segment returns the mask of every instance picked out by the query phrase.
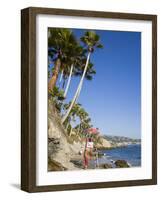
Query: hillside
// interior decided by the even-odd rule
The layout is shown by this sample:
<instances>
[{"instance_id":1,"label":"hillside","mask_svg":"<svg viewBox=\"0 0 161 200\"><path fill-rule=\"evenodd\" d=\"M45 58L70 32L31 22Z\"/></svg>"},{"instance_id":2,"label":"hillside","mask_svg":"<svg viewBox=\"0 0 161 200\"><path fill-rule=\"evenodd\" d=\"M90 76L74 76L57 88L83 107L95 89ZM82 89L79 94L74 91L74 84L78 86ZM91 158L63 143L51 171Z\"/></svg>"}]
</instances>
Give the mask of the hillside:
<instances>
[{"instance_id":1,"label":"hillside","mask_svg":"<svg viewBox=\"0 0 161 200\"><path fill-rule=\"evenodd\" d=\"M132 144L139 144L141 143L141 139L135 139L127 137L121 136L117 136L103 135L103 138L107 140L111 145L112 147L116 147L125 146Z\"/></svg>"}]
</instances>

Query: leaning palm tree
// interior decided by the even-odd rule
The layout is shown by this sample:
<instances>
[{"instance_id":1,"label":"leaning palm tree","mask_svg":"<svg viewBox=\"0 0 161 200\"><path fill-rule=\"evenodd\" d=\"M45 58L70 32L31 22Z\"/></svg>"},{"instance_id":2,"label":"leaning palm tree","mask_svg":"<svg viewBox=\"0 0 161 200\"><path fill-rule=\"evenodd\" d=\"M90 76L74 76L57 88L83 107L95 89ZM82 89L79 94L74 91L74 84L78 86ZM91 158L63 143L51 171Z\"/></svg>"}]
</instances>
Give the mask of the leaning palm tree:
<instances>
[{"instance_id":1,"label":"leaning palm tree","mask_svg":"<svg viewBox=\"0 0 161 200\"><path fill-rule=\"evenodd\" d=\"M86 72L85 76L86 80L90 80L89 81L93 79L93 75L97 74L96 73L95 69L92 67L94 66L93 63L89 62ZM84 69L83 71L84 67L84 66L83 63L80 70L79 68L75 75L78 76L82 76ZM80 94L80 92L82 88L83 82L82 83L79 88L79 93L78 91L77 96L75 102L76 103Z\"/></svg>"},{"instance_id":2,"label":"leaning palm tree","mask_svg":"<svg viewBox=\"0 0 161 200\"><path fill-rule=\"evenodd\" d=\"M63 60L67 58L68 49L77 44L77 43L76 39L71 30L67 29L57 28L53 28L55 29L50 29L48 40L48 45L50 50L49 55L53 55L54 64L54 68L53 73L48 85L50 91L51 90L52 90L56 84L58 77L58 76Z\"/></svg>"},{"instance_id":3,"label":"leaning palm tree","mask_svg":"<svg viewBox=\"0 0 161 200\"><path fill-rule=\"evenodd\" d=\"M69 53L70 52L68 56L70 57L70 62L69 60L70 64L68 68L67 67L68 71L68 78L66 86L64 93L64 98L66 98L69 88L71 81L72 76L76 74L75 73L81 64L81 61L84 56L85 56L84 53L85 55L85 50L78 44L74 46L73 45L71 49L69 49Z\"/></svg>"},{"instance_id":4,"label":"leaning palm tree","mask_svg":"<svg viewBox=\"0 0 161 200\"><path fill-rule=\"evenodd\" d=\"M81 40L87 49L88 53L87 52L87 57L86 62L83 73L78 86L76 91L69 108L65 114L62 119L62 123L64 123L64 122L67 118L75 102L78 98L80 94L84 79L87 69L90 59L91 53L93 53L95 49L96 48L100 48L104 47L100 44L100 39L99 34L98 36L95 32L91 31L87 31L83 37L82 36Z\"/></svg>"},{"instance_id":5,"label":"leaning palm tree","mask_svg":"<svg viewBox=\"0 0 161 200\"><path fill-rule=\"evenodd\" d=\"M86 60L82 59L78 61L76 65L75 63L75 67L71 67L70 71L72 69L73 69L72 71L73 73L69 75L68 76L68 71L67 73L68 79L67 86L69 82L70 85L69 79L71 82L71 78L70 75L72 76L76 76L76 77L80 76L80 77L82 76L85 64L86 63L82 62ZM89 62L86 73L85 78L87 80L91 80L93 79L93 75L97 73L96 72L94 68L93 67L94 65L90 62ZM66 109L62 109L66 111L67 111L71 103L70 101L68 105L64 107ZM76 104L77 100L77 97L75 103L73 106L73 107L77 107L75 106L80 104ZM63 93L67 94L66 91L67 87L66 85L65 92ZM63 95L63 100L67 97ZM66 66L65 71L66 71L67 68ZM78 98L79 94L79 92L77 96ZM66 72L64 74L65 77ZM73 110L73 109L74 108L70 109ZM66 81L66 78L65 79ZM79 91L80 93L80 90Z\"/></svg>"}]
</instances>

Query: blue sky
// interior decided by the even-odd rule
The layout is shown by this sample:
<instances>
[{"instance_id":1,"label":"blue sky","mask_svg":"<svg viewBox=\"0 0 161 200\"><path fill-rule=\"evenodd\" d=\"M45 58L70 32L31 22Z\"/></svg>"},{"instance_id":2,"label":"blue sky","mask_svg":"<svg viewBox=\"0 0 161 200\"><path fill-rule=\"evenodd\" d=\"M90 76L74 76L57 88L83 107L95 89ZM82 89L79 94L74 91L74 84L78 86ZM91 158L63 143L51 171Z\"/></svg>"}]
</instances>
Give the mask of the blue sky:
<instances>
[{"instance_id":1,"label":"blue sky","mask_svg":"<svg viewBox=\"0 0 161 200\"><path fill-rule=\"evenodd\" d=\"M101 133L109 135L113 135L126 136L134 138L141 138L140 126L141 124L141 115L140 111L141 107L141 39L141 33L137 32L106 31L97 30L96 33L100 35L101 42L105 48L97 50L93 53L91 57L91 61L94 65L96 72L94 76L92 81L85 80L83 86L78 102L84 107L89 114L92 120L92 124L100 129ZM74 94L80 78L73 77L68 96L67 97L68 100L72 98ZM84 30L73 29L73 31L78 38L84 34Z\"/></svg>"}]
</instances>

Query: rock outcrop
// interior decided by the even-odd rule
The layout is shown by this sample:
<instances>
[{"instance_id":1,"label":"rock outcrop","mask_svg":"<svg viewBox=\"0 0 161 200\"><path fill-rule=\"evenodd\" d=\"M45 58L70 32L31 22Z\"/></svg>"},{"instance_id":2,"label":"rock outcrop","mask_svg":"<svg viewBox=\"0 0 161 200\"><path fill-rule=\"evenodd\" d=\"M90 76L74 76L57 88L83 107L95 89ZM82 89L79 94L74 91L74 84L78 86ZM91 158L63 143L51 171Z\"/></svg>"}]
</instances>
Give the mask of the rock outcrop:
<instances>
[{"instance_id":1,"label":"rock outcrop","mask_svg":"<svg viewBox=\"0 0 161 200\"><path fill-rule=\"evenodd\" d=\"M107 140L102 137L101 136L100 141L97 145L97 148L100 149L107 149L112 147L111 143Z\"/></svg>"},{"instance_id":2,"label":"rock outcrop","mask_svg":"<svg viewBox=\"0 0 161 200\"><path fill-rule=\"evenodd\" d=\"M67 140L67 136L65 131L61 123L60 117L59 117L55 108L50 102L50 100L49 99L48 110L48 151L49 169L47 170L67 170L65 169L71 170L75 169L75 167L73 163L71 162L70 161L73 150Z\"/></svg>"}]
</instances>

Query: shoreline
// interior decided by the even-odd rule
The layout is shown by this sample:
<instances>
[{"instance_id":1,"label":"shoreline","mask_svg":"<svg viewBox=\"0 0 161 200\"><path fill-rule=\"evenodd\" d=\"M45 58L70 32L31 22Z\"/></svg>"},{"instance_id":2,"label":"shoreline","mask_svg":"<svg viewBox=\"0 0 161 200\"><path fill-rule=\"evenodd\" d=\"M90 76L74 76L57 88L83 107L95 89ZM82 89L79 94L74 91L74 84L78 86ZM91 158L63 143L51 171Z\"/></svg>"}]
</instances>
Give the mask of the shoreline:
<instances>
[{"instance_id":1,"label":"shoreline","mask_svg":"<svg viewBox=\"0 0 161 200\"><path fill-rule=\"evenodd\" d=\"M100 166L99 167L95 167L96 157L93 156L92 159L89 160L90 166L89 164L89 169L95 169L112 168L118 168L119 164L122 167L136 167L136 166L130 163L128 159L121 158L115 159L113 159L109 154L108 156L108 152L106 153L105 153L101 151L108 150L106 151L110 150L122 148L125 148L129 146L138 145L142 145L138 143L136 144L130 144L122 146L107 148L100 148L98 149L99 153L98 154L98 159L97 157ZM72 159L71 157L72 162L76 164L76 166L79 162L79 167L84 168L80 166L82 165L83 167L83 154L81 155L73 155ZM116 162L118 165L117 167L115 164Z\"/></svg>"}]
</instances>

